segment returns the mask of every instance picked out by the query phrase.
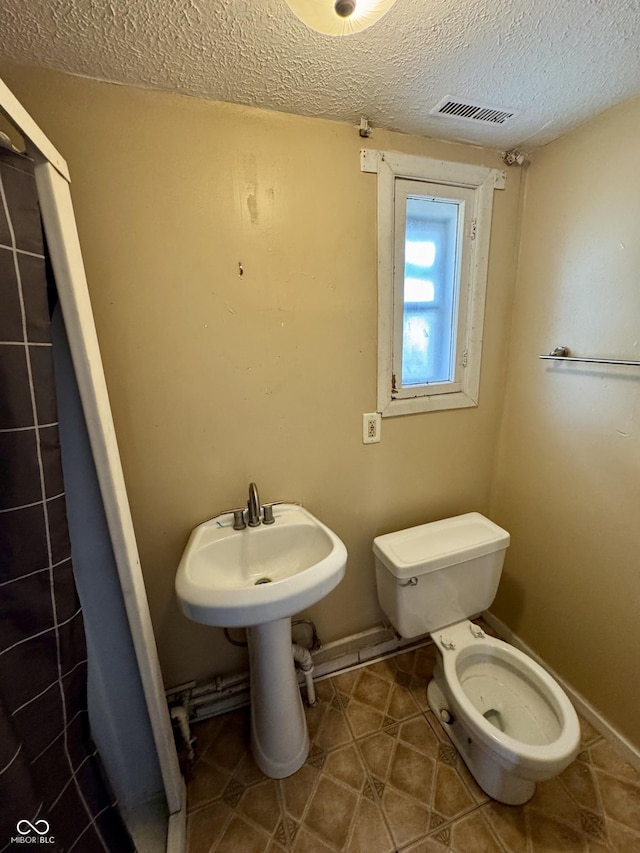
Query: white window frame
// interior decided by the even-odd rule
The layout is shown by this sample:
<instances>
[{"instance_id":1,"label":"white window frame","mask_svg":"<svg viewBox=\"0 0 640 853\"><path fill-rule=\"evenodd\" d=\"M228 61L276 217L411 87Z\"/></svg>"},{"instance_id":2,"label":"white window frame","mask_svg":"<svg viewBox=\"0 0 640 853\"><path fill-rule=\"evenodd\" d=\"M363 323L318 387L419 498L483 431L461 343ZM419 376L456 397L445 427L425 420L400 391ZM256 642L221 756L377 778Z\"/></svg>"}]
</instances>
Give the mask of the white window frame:
<instances>
[{"instance_id":1,"label":"white window frame","mask_svg":"<svg viewBox=\"0 0 640 853\"><path fill-rule=\"evenodd\" d=\"M385 417L432 411L473 407L478 405L485 302L493 200L493 190L505 188L506 174L501 170L398 153L363 149L361 153L361 171L377 173L378 197L378 393L377 410ZM430 195L434 186L441 189L441 198L456 197L455 190L465 190L465 208L456 338L456 375L452 381L401 388L397 378L393 377L394 349L394 312L395 294L402 291L394 280L394 268L404 277L404 266L396 264L397 240L405 237L396 233L396 182L407 179L432 185L425 195ZM420 187L417 183L416 192L420 195Z\"/></svg>"}]
</instances>

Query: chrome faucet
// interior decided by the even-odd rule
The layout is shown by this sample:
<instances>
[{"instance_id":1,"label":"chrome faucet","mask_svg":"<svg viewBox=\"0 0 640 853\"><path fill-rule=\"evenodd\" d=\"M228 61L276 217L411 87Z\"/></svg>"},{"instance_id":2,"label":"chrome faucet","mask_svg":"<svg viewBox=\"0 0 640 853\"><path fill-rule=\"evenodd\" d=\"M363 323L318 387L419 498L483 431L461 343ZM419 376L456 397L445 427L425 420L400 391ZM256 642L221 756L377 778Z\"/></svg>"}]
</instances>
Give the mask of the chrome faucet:
<instances>
[{"instance_id":1,"label":"chrome faucet","mask_svg":"<svg viewBox=\"0 0 640 853\"><path fill-rule=\"evenodd\" d=\"M242 508L224 511L227 513L233 513L233 529L237 531L244 530L247 526L252 527L257 527L261 524L270 525L275 523L274 510L274 506L283 503L282 501L276 501L269 504L261 505L258 490L255 483L251 482L249 486L249 498L247 504L247 509Z\"/></svg>"},{"instance_id":2,"label":"chrome faucet","mask_svg":"<svg viewBox=\"0 0 640 853\"><path fill-rule=\"evenodd\" d=\"M249 497L247 506L248 514L248 518L247 522L249 527L258 527L261 523L261 506L257 487L255 483L251 482L249 486Z\"/></svg>"}]
</instances>

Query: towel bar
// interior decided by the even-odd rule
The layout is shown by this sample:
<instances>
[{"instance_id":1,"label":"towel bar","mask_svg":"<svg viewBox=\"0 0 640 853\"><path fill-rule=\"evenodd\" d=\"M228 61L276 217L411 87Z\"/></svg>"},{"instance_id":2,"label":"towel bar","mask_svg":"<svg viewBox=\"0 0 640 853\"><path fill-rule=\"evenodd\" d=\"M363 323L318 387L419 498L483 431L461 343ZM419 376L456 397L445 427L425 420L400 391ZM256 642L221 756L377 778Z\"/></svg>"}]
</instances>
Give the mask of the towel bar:
<instances>
[{"instance_id":1,"label":"towel bar","mask_svg":"<svg viewBox=\"0 0 640 853\"><path fill-rule=\"evenodd\" d=\"M607 359L587 357L580 357L570 356L568 347L560 346L555 348L552 352L546 355L539 355L540 359L569 361L574 362L583 362L614 365L640 366L640 361L635 360L625 360Z\"/></svg>"}]
</instances>

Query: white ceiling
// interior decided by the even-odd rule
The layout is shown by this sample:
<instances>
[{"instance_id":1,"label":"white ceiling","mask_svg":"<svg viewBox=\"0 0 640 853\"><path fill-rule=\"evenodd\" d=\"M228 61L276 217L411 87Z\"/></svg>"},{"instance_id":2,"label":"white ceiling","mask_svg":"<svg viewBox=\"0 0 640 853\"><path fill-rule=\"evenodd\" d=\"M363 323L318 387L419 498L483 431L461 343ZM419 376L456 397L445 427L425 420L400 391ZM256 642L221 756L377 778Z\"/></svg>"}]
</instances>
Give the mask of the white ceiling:
<instances>
[{"instance_id":1,"label":"white ceiling","mask_svg":"<svg viewBox=\"0 0 640 853\"><path fill-rule=\"evenodd\" d=\"M284 0L0 0L0 57L14 62L43 66L99 79L359 124L363 115L375 126L416 134L474 142L505 149L520 145L525 151L545 143L610 106L640 93L640 0L400 0L380 22L362 33L338 39L307 29L293 14ZM434 117L428 113L446 95L519 113L503 126Z\"/></svg>"}]
</instances>

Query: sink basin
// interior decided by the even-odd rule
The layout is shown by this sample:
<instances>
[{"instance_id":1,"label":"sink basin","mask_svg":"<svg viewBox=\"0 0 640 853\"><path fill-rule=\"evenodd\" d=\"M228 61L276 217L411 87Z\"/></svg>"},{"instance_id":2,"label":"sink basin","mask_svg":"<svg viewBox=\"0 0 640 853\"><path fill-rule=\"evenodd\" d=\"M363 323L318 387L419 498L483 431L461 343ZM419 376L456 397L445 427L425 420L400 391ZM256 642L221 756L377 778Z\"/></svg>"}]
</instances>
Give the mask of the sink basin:
<instances>
[{"instance_id":1,"label":"sink basin","mask_svg":"<svg viewBox=\"0 0 640 853\"><path fill-rule=\"evenodd\" d=\"M233 513L224 514L203 523L192 531L177 571L176 592L185 615L197 622L220 627L248 627L291 616L320 600L340 582L345 572L347 553L344 545L336 535L303 507L292 504L274 505L275 523L237 531L232 528Z\"/></svg>"}]
</instances>

